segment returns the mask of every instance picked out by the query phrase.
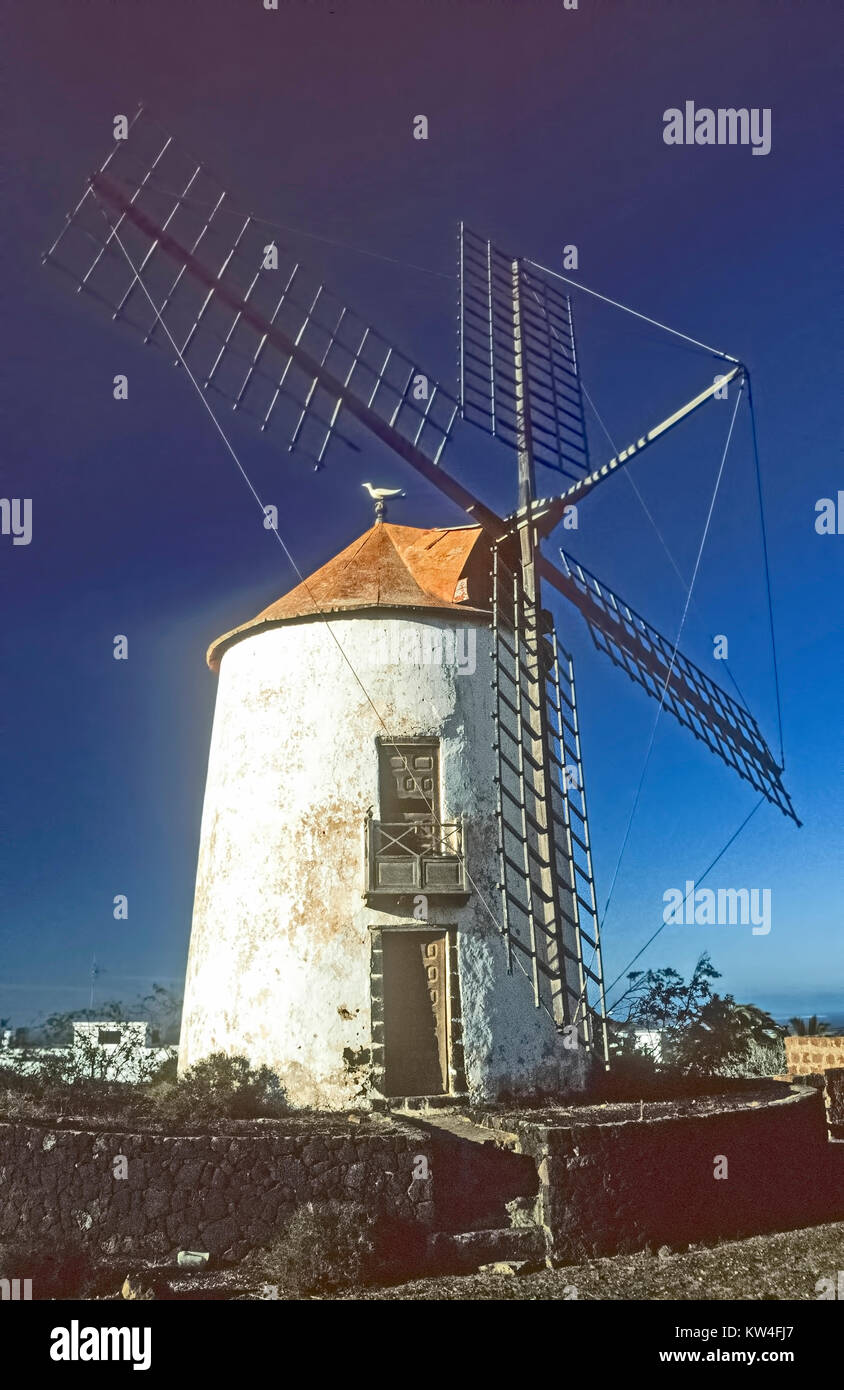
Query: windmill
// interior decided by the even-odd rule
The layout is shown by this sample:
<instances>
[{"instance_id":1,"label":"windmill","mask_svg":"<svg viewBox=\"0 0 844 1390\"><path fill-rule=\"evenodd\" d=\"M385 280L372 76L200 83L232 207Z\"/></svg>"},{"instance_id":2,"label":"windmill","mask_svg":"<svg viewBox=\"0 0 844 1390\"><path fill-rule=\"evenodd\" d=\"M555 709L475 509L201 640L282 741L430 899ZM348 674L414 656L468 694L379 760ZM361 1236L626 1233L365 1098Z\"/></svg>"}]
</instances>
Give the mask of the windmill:
<instances>
[{"instance_id":1,"label":"windmill","mask_svg":"<svg viewBox=\"0 0 844 1390\"><path fill-rule=\"evenodd\" d=\"M508 962L529 980L534 1004L599 1058L607 1059L607 1035L599 927L572 657L560 644L541 597L547 583L579 610L597 647L768 801L796 820L778 765L752 715L603 583L561 551L558 566L542 547L569 509L712 398L723 384L747 380L741 363L597 469L590 462L571 299L525 259L512 256L462 225L460 231L460 389L456 398L334 295L266 231L268 224L240 210L219 180L142 109L94 175L44 260L185 370L206 397L226 404L320 470L333 450L358 448L353 427L368 432L463 511L483 537L489 572L484 596L491 618L498 883L497 923ZM511 514L502 517L443 466L442 457L459 419L501 440L516 454L517 492ZM536 464L558 471L566 485L556 496L537 497Z\"/></svg>"}]
</instances>

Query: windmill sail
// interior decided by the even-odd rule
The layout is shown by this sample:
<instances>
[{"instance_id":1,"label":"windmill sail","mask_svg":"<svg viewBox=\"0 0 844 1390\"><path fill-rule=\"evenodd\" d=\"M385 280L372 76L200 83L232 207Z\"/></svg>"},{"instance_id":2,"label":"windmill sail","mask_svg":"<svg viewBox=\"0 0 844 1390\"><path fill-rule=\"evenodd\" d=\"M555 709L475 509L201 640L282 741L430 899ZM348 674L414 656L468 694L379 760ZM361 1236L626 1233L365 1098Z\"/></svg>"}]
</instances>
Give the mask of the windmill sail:
<instances>
[{"instance_id":1,"label":"windmill sail","mask_svg":"<svg viewBox=\"0 0 844 1390\"><path fill-rule=\"evenodd\" d=\"M460 301L460 407L464 418L516 449L519 444L519 396L523 387L534 461L577 481L587 473L589 461L571 306L568 296L526 266L461 224L459 263Z\"/></svg>"},{"instance_id":2,"label":"windmill sail","mask_svg":"<svg viewBox=\"0 0 844 1390\"><path fill-rule=\"evenodd\" d=\"M510 960L531 979L536 1007L544 1007L559 1027L572 1026L581 1042L606 1057L607 1047L598 920L571 657L558 653L554 629L537 622L536 609L525 593L520 569L509 570L496 546L493 551L494 738L497 764L499 875L504 933Z\"/></svg>"},{"instance_id":3,"label":"windmill sail","mask_svg":"<svg viewBox=\"0 0 844 1390\"><path fill-rule=\"evenodd\" d=\"M44 261L71 275L79 291L87 293L151 344L182 357L199 384L321 466L332 439L354 445L338 424L344 405L399 450L436 466L458 413L457 401L407 357L344 304L274 238L267 224L239 210L228 192L201 162L184 152L159 124L142 111L89 185Z\"/></svg>"},{"instance_id":4,"label":"windmill sail","mask_svg":"<svg viewBox=\"0 0 844 1390\"><path fill-rule=\"evenodd\" d=\"M585 619L596 646L621 668L721 759L788 816L800 824L781 779L782 769L776 762L753 716L688 658L675 651L674 645L591 573L561 550L564 572L542 560L541 571L577 607Z\"/></svg>"}]
</instances>

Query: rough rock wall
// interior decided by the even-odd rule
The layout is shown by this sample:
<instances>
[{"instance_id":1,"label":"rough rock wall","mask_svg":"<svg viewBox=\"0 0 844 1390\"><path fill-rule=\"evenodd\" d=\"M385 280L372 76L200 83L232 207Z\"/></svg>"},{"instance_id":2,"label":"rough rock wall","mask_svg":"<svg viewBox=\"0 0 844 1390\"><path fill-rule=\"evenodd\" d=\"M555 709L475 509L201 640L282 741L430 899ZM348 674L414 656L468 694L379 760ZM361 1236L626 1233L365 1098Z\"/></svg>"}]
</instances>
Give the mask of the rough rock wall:
<instances>
[{"instance_id":1,"label":"rough rock wall","mask_svg":"<svg viewBox=\"0 0 844 1390\"><path fill-rule=\"evenodd\" d=\"M844 1146L828 1143L821 1093L802 1089L782 1099L749 1108L696 1116L551 1128L526 1122L518 1124L520 1146L537 1161L540 1180L540 1209L553 1255L571 1262L586 1257L784 1229L844 1218Z\"/></svg>"},{"instance_id":2,"label":"rough rock wall","mask_svg":"<svg viewBox=\"0 0 844 1390\"><path fill-rule=\"evenodd\" d=\"M366 1125L302 1126L293 1134L282 1120L258 1134L174 1136L148 1133L91 1132L23 1124L0 1124L0 1240L64 1236L109 1254L170 1255L179 1248L205 1249L222 1258L237 1258L268 1241L298 1205L328 1199L354 1201L433 1230L458 1231L505 1223L504 1202L520 1194L533 1203L552 1254L563 1262L656 1246L720 1239L844 1218L844 1145L827 1142L822 1093L796 1089L782 1100L702 1116L554 1127L525 1120L507 1125L517 1130L521 1154L460 1141L421 1122L405 1125L379 1120Z\"/></svg>"},{"instance_id":3,"label":"rough rock wall","mask_svg":"<svg viewBox=\"0 0 844 1390\"><path fill-rule=\"evenodd\" d=\"M371 1133L327 1129L286 1135L282 1121L264 1134L166 1136L152 1133L89 1132L20 1124L0 1124L0 1181L4 1198L0 1207L0 1240L64 1237L108 1254L135 1253L164 1256L182 1248L202 1249L224 1258L240 1258L250 1249L266 1243L296 1208L307 1202L334 1199L363 1202L367 1207L430 1226L434 1218L431 1177L413 1176L432 1168L431 1149L424 1136L402 1126L384 1123Z\"/></svg>"},{"instance_id":4,"label":"rough rock wall","mask_svg":"<svg viewBox=\"0 0 844 1390\"><path fill-rule=\"evenodd\" d=\"M808 1074L822 1072L828 1068L837 1068L844 1067L844 1036L836 1035L822 1036L786 1036L785 1041L786 1056L788 1071L793 1074Z\"/></svg>"}]
</instances>

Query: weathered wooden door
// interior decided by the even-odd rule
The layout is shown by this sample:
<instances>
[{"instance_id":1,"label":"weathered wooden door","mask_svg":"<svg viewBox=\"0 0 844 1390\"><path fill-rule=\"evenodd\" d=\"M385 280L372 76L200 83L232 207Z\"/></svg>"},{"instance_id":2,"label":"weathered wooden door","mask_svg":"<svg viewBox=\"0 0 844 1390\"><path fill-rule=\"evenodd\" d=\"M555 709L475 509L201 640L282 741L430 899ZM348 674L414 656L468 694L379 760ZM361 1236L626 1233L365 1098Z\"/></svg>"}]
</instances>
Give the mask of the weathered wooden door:
<instances>
[{"instance_id":1,"label":"weathered wooden door","mask_svg":"<svg viewBox=\"0 0 844 1390\"><path fill-rule=\"evenodd\" d=\"M448 962L446 933L396 931L383 932L385 1083L387 1095L398 1096L445 1094L448 1089Z\"/></svg>"},{"instance_id":2,"label":"weathered wooden door","mask_svg":"<svg viewBox=\"0 0 844 1390\"><path fill-rule=\"evenodd\" d=\"M385 740L381 745L380 780L381 816L385 821L397 821L422 815L435 818L439 815L439 762L438 743L433 740L398 741L389 743Z\"/></svg>"},{"instance_id":3,"label":"weathered wooden door","mask_svg":"<svg viewBox=\"0 0 844 1390\"><path fill-rule=\"evenodd\" d=\"M439 760L439 744L434 740L413 740L381 743L380 776L380 808L382 821L395 827L405 824L413 828L407 832L398 831L398 842L391 847L388 842L385 854L430 853L438 839L436 828L440 813Z\"/></svg>"}]
</instances>

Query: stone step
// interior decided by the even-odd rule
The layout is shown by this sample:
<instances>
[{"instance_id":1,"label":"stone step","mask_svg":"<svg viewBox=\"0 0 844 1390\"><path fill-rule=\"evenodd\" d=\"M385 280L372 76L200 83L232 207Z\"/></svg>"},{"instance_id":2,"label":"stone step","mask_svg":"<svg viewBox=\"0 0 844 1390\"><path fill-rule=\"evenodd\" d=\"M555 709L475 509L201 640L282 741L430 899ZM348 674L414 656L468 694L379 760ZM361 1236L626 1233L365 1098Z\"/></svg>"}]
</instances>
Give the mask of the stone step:
<instances>
[{"instance_id":1,"label":"stone step","mask_svg":"<svg viewBox=\"0 0 844 1390\"><path fill-rule=\"evenodd\" d=\"M534 1225L461 1232L434 1232L428 1238L428 1256L433 1267L444 1272L473 1272L482 1265L506 1261L524 1261L544 1267L546 1255L546 1244L543 1228Z\"/></svg>"},{"instance_id":2,"label":"stone step","mask_svg":"<svg viewBox=\"0 0 844 1390\"><path fill-rule=\"evenodd\" d=\"M403 1122L424 1132L432 1150L434 1225L439 1231L456 1233L504 1228L507 1224L508 1203L523 1197L536 1198L537 1176L534 1159L520 1153L517 1136L501 1130L494 1131L478 1123L464 1112L451 1110L402 1115Z\"/></svg>"},{"instance_id":3,"label":"stone step","mask_svg":"<svg viewBox=\"0 0 844 1390\"><path fill-rule=\"evenodd\" d=\"M501 1130L492 1130L469 1119L463 1114L446 1110L437 1110L425 1114L424 1125L429 1128L472 1143L516 1151L518 1144L517 1135ZM406 1121L409 1111L393 1110L395 1117Z\"/></svg>"},{"instance_id":4,"label":"stone step","mask_svg":"<svg viewBox=\"0 0 844 1390\"><path fill-rule=\"evenodd\" d=\"M414 1114L446 1111L458 1109L467 1105L469 1101L469 1094L447 1094L439 1095L407 1097L398 1102L389 1104L389 1110L399 1118L404 1118Z\"/></svg>"}]
</instances>

